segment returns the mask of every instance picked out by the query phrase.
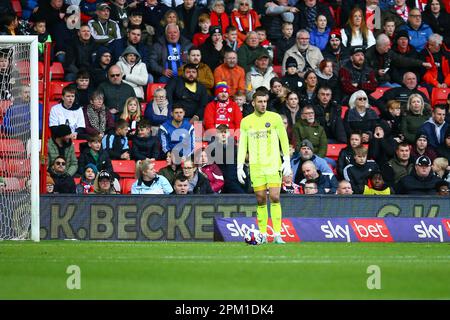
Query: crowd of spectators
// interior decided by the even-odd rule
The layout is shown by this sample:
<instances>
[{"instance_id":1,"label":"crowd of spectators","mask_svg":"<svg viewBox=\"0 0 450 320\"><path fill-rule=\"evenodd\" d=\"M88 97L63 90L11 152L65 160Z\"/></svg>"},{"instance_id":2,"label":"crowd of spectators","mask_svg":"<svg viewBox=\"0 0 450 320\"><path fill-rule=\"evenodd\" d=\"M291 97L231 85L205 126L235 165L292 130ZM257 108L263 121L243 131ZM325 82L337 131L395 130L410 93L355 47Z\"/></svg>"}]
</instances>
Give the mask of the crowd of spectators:
<instances>
[{"instance_id":1,"label":"crowd of spectators","mask_svg":"<svg viewBox=\"0 0 450 320\"><path fill-rule=\"evenodd\" d=\"M48 193L120 193L120 176L112 170L111 160L136 161L136 180L131 189L131 194L252 193L248 180L244 186L237 181L235 157L241 119L253 112L252 95L257 90L265 90L269 96L268 109L282 116L290 140L293 175L283 180L283 192L298 194L441 194L450 184L450 162L449 94L445 103L433 104L430 98L435 88L450 88L450 5L440 0L263 0L259 1L243 0L81 0L22 1L22 13L15 13L7 0L1 3L0 35L38 34L42 61L44 43L51 42L51 61L63 64L64 80L72 83L63 88L61 101L50 108L48 121L52 135L48 142ZM335 159L327 157L329 144L348 144ZM1 53L0 58L0 81L9 69L9 55ZM79 158L75 156L72 140L84 140ZM11 134L11 122L4 121L1 129L4 134ZM150 97L147 89L153 82L162 84ZM155 161L167 160L167 166L157 173ZM7 89L2 87L1 100L13 99ZM210 143L200 148L195 143L200 139ZM384 93L375 99L374 93L381 87Z\"/></svg>"}]
</instances>

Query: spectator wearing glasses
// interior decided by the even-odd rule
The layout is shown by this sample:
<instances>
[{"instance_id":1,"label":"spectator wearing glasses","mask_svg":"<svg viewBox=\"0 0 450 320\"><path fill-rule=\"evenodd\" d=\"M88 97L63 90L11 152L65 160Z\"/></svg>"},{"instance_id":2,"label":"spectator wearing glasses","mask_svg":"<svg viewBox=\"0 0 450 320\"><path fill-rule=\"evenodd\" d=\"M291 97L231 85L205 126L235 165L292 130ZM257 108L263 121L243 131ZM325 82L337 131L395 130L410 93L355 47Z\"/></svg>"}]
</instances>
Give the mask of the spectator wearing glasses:
<instances>
[{"instance_id":1,"label":"spectator wearing glasses","mask_svg":"<svg viewBox=\"0 0 450 320\"><path fill-rule=\"evenodd\" d=\"M421 52L425 47L430 36L433 32L429 25L428 25L422 21L422 16L420 10L416 8L414 8L409 11L408 20L407 24L401 27L399 30L405 30L408 32L410 40L410 44L417 52Z\"/></svg>"},{"instance_id":2,"label":"spectator wearing glasses","mask_svg":"<svg viewBox=\"0 0 450 320\"><path fill-rule=\"evenodd\" d=\"M63 156L57 156L55 160L53 161L51 166L48 170L49 173L54 182L54 189L53 193L65 193L72 194L76 193L76 187L75 182L72 176L67 172L66 167L66 158Z\"/></svg>"},{"instance_id":3,"label":"spectator wearing glasses","mask_svg":"<svg viewBox=\"0 0 450 320\"><path fill-rule=\"evenodd\" d=\"M231 13L231 24L235 26L238 30L238 37L240 41L244 42L249 31L255 31L255 29L261 25L258 14L252 7L252 0L235 0L234 9Z\"/></svg>"},{"instance_id":4,"label":"spectator wearing glasses","mask_svg":"<svg viewBox=\"0 0 450 320\"><path fill-rule=\"evenodd\" d=\"M96 194L100 194L104 195L109 194L116 194L121 193L115 188L116 184L112 175L107 171L100 171L96 178L95 177L94 186L94 193Z\"/></svg>"},{"instance_id":5,"label":"spectator wearing glasses","mask_svg":"<svg viewBox=\"0 0 450 320\"><path fill-rule=\"evenodd\" d=\"M202 173L200 173L192 157L187 157L182 164L182 168L183 174L187 177L189 185L189 193L198 194L211 194L215 192L212 189L209 181L207 177Z\"/></svg>"},{"instance_id":6,"label":"spectator wearing glasses","mask_svg":"<svg viewBox=\"0 0 450 320\"><path fill-rule=\"evenodd\" d=\"M125 104L126 100L130 97L136 97L133 87L123 81L123 74L120 67L118 65L114 65L109 68L108 73L108 77L109 81L102 82L97 89L102 92L104 96L104 102L108 111L113 114L117 119L123 111Z\"/></svg>"},{"instance_id":7,"label":"spectator wearing glasses","mask_svg":"<svg viewBox=\"0 0 450 320\"><path fill-rule=\"evenodd\" d=\"M72 134L69 126L64 124L52 127L51 126L52 137L48 141L48 163L53 164L58 156L64 156L64 161L65 168L64 166L65 172L72 176L77 172L78 166L78 162L75 153L74 147L71 138Z\"/></svg>"},{"instance_id":8,"label":"spectator wearing glasses","mask_svg":"<svg viewBox=\"0 0 450 320\"><path fill-rule=\"evenodd\" d=\"M308 31L304 29L301 30L296 33L296 44L286 51L283 59L282 66L282 74L284 75L286 72L286 64L289 57L294 57L297 63L297 67L299 76L303 78L306 71L310 70L314 70L318 69L320 63L323 59L322 53L320 49L310 44L310 35Z\"/></svg>"},{"instance_id":9,"label":"spectator wearing glasses","mask_svg":"<svg viewBox=\"0 0 450 320\"><path fill-rule=\"evenodd\" d=\"M435 186L436 191L437 195L442 196L446 196L447 198L450 194L449 189L450 183L445 181L438 181Z\"/></svg>"},{"instance_id":10,"label":"spectator wearing glasses","mask_svg":"<svg viewBox=\"0 0 450 320\"><path fill-rule=\"evenodd\" d=\"M301 146L301 142L305 139L309 140L313 146L313 152L320 157L324 158L326 154L328 144L326 134L324 129L315 119L315 114L314 109L311 105L307 105L302 108L301 116L301 120L296 122L294 126L294 134L297 145L296 149L300 150Z\"/></svg>"},{"instance_id":11,"label":"spectator wearing glasses","mask_svg":"<svg viewBox=\"0 0 450 320\"><path fill-rule=\"evenodd\" d=\"M354 93L353 93L349 100L349 109L346 113L344 119L344 125L347 135L350 136L351 132L359 131L362 132L363 143L368 143L374 130L376 125L379 120L378 116L374 110L370 109L370 103L369 105L367 94L362 90L360 90Z\"/></svg>"},{"instance_id":12,"label":"spectator wearing glasses","mask_svg":"<svg viewBox=\"0 0 450 320\"><path fill-rule=\"evenodd\" d=\"M148 119L152 125L152 135L157 135L158 129L159 131L159 126L169 119L172 111L172 107L167 98L167 94L165 88L159 88L154 91L153 100L149 101L145 109L144 118Z\"/></svg>"}]
</instances>

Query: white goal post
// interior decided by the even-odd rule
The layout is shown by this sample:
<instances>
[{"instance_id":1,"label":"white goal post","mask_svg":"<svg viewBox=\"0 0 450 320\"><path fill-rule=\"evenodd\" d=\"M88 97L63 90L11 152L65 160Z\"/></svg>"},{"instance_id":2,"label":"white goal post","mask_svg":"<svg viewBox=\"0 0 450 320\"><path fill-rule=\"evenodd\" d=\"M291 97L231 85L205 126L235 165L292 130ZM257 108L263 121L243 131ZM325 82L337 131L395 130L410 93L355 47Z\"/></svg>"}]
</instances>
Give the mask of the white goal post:
<instances>
[{"instance_id":1,"label":"white goal post","mask_svg":"<svg viewBox=\"0 0 450 320\"><path fill-rule=\"evenodd\" d=\"M34 241L40 241L39 208L39 151L40 147L39 136L39 105L38 36L0 36L0 100L5 107L1 110L2 121L1 125L0 140L4 144L0 146L1 175L2 185L0 189L0 240L6 240L10 239L21 240L30 239Z\"/></svg>"}]
</instances>

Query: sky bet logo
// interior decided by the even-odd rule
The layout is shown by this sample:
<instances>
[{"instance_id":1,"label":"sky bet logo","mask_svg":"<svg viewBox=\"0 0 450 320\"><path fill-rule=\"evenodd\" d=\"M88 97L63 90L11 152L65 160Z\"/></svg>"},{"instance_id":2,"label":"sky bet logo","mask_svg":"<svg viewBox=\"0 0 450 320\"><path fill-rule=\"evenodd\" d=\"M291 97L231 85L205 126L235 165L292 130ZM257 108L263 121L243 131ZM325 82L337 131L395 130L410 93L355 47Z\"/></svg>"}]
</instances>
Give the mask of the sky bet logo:
<instances>
[{"instance_id":1,"label":"sky bet logo","mask_svg":"<svg viewBox=\"0 0 450 320\"><path fill-rule=\"evenodd\" d=\"M258 229L257 220L253 218L254 223L239 223L237 219L232 219L232 222L226 224L226 227L232 237L242 239L247 231L250 229ZM284 241L289 242L299 242L300 240L294 227L289 219L282 219L281 229L280 233ZM268 222L267 232L270 242L274 232L272 225L272 221L270 218Z\"/></svg>"},{"instance_id":2,"label":"sky bet logo","mask_svg":"<svg viewBox=\"0 0 450 320\"><path fill-rule=\"evenodd\" d=\"M327 224L323 225L320 226L321 231L325 234L325 238L330 239L336 239L340 240L341 239L346 241L347 242L351 242L350 234L350 230L348 224L346 224L342 226L338 224L334 224L329 220L327 220Z\"/></svg>"},{"instance_id":3,"label":"sky bet logo","mask_svg":"<svg viewBox=\"0 0 450 320\"><path fill-rule=\"evenodd\" d=\"M421 219L420 224L415 224L413 229L417 232L418 238L423 239L427 239L433 241L440 242L444 242L443 235L444 237L442 225L438 224L427 224L422 220ZM448 225L448 224L450 220L445 221L443 219L443 223L448 233L449 231L450 225Z\"/></svg>"}]
</instances>

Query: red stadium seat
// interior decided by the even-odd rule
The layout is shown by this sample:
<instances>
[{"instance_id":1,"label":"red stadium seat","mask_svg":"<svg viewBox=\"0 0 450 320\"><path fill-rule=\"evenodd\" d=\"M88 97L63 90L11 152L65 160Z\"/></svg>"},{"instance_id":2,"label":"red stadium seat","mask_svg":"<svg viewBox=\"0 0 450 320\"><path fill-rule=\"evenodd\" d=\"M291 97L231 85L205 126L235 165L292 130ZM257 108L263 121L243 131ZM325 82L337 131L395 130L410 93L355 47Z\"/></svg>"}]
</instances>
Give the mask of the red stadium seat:
<instances>
[{"instance_id":1,"label":"red stadium seat","mask_svg":"<svg viewBox=\"0 0 450 320\"><path fill-rule=\"evenodd\" d=\"M430 98L430 96L428 90L424 87L419 87L421 86L417 87L417 89L423 93L429 100Z\"/></svg>"},{"instance_id":2,"label":"red stadium seat","mask_svg":"<svg viewBox=\"0 0 450 320\"><path fill-rule=\"evenodd\" d=\"M131 194L131 190L133 183L137 180L134 178L122 178L121 180L120 178L121 192L123 194Z\"/></svg>"},{"instance_id":3,"label":"red stadium seat","mask_svg":"<svg viewBox=\"0 0 450 320\"><path fill-rule=\"evenodd\" d=\"M156 160L158 161L154 161L154 170L155 168L156 172L158 172L163 168L167 166L167 161L165 160Z\"/></svg>"},{"instance_id":4,"label":"red stadium seat","mask_svg":"<svg viewBox=\"0 0 450 320\"><path fill-rule=\"evenodd\" d=\"M2 177L12 176L16 176L24 177L29 175L31 170L31 168L30 159L17 159L12 158L8 159L0 159L0 173Z\"/></svg>"},{"instance_id":5,"label":"red stadium seat","mask_svg":"<svg viewBox=\"0 0 450 320\"><path fill-rule=\"evenodd\" d=\"M447 98L450 92L450 89L446 88L438 88L434 87L432 92L431 101L432 107L433 107L437 104L446 104L447 102Z\"/></svg>"},{"instance_id":6,"label":"red stadium seat","mask_svg":"<svg viewBox=\"0 0 450 320\"><path fill-rule=\"evenodd\" d=\"M50 91L49 96L50 94L50 100L57 100L62 98L62 92L64 88L65 87L70 84L72 83L70 82L56 81L52 81L50 84Z\"/></svg>"},{"instance_id":7,"label":"red stadium seat","mask_svg":"<svg viewBox=\"0 0 450 320\"><path fill-rule=\"evenodd\" d=\"M18 17L22 17L22 6L20 0L11 0L11 6L14 11L17 15Z\"/></svg>"},{"instance_id":8,"label":"red stadium seat","mask_svg":"<svg viewBox=\"0 0 450 320\"><path fill-rule=\"evenodd\" d=\"M282 76L282 66L280 65L273 65L273 70L277 75L280 79Z\"/></svg>"},{"instance_id":9,"label":"red stadium seat","mask_svg":"<svg viewBox=\"0 0 450 320\"><path fill-rule=\"evenodd\" d=\"M12 102L9 100L0 100L0 116L3 116L11 105L12 105Z\"/></svg>"},{"instance_id":10,"label":"red stadium seat","mask_svg":"<svg viewBox=\"0 0 450 320\"><path fill-rule=\"evenodd\" d=\"M59 62L53 62L51 66L50 67L51 79L54 80L60 80L64 79L64 70L62 64Z\"/></svg>"},{"instance_id":11,"label":"red stadium seat","mask_svg":"<svg viewBox=\"0 0 450 320\"><path fill-rule=\"evenodd\" d=\"M374 112L375 110L375 112L379 117L381 113L378 107L374 106L372 106L369 108L373 110Z\"/></svg>"},{"instance_id":12,"label":"red stadium seat","mask_svg":"<svg viewBox=\"0 0 450 320\"><path fill-rule=\"evenodd\" d=\"M39 79L42 79L44 74L44 63L40 61L38 63L38 69Z\"/></svg>"},{"instance_id":13,"label":"red stadium seat","mask_svg":"<svg viewBox=\"0 0 450 320\"><path fill-rule=\"evenodd\" d=\"M341 109L341 118L344 119L346 113L349 108L348 106L342 106Z\"/></svg>"},{"instance_id":14,"label":"red stadium seat","mask_svg":"<svg viewBox=\"0 0 450 320\"><path fill-rule=\"evenodd\" d=\"M22 190L25 189L25 180L17 178L18 177L5 177L4 180L5 186L3 189L3 191L8 192L17 192Z\"/></svg>"},{"instance_id":15,"label":"red stadium seat","mask_svg":"<svg viewBox=\"0 0 450 320\"><path fill-rule=\"evenodd\" d=\"M18 139L0 139L0 158L22 157L25 155L25 149L24 145L22 141Z\"/></svg>"},{"instance_id":16,"label":"red stadium seat","mask_svg":"<svg viewBox=\"0 0 450 320\"><path fill-rule=\"evenodd\" d=\"M372 95L370 96L377 100L378 99L382 97L385 92L391 89L390 87L377 87L375 91L369 95Z\"/></svg>"},{"instance_id":17,"label":"red stadium seat","mask_svg":"<svg viewBox=\"0 0 450 320\"><path fill-rule=\"evenodd\" d=\"M81 178L82 177L74 177L74 181L76 185L80 184Z\"/></svg>"},{"instance_id":18,"label":"red stadium seat","mask_svg":"<svg viewBox=\"0 0 450 320\"><path fill-rule=\"evenodd\" d=\"M348 145L345 144L328 144L327 152L326 157L336 160L337 160L340 152L343 149Z\"/></svg>"},{"instance_id":19,"label":"red stadium seat","mask_svg":"<svg viewBox=\"0 0 450 320\"><path fill-rule=\"evenodd\" d=\"M147 103L145 102L141 102L141 114L144 115L146 109Z\"/></svg>"},{"instance_id":20,"label":"red stadium seat","mask_svg":"<svg viewBox=\"0 0 450 320\"><path fill-rule=\"evenodd\" d=\"M83 140L72 140L74 146L75 152L77 158L79 157L81 150L80 152L80 147L81 143L85 143L87 141Z\"/></svg>"},{"instance_id":21,"label":"red stadium seat","mask_svg":"<svg viewBox=\"0 0 450 320\"><path fill-rule=\"evenodd\" d=\"M38 83L39 99L43 99L44 93L44 91L43 80L39 80Z\"/></svg>"},{"instance_id":22,"label":"red stadium seat","mask_svg":"<svg viewBox=\"0 0 450 320\"><path fill-rule=\"evenodd\" d=\"M147 85L146 97L147 97L146 101L148 102L152 100L153 98L154 92L159 88L164 88L166 85L166 83L152 83Z\"/></svg>"},{"instance_id":23,"label":"red stadium seat","mask_svg":"<svg viewBox=\"0 0 450 320\"><path fill-rule=\"evenodd\" d=\"M135 176L135 170L136 168L135 161L131 160L112 160L112 165L114 172L118 174L121 178L134 178Z\"/></svg>"}]
</instances>

